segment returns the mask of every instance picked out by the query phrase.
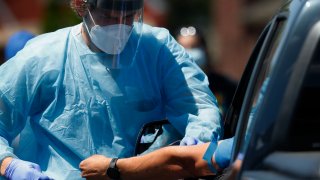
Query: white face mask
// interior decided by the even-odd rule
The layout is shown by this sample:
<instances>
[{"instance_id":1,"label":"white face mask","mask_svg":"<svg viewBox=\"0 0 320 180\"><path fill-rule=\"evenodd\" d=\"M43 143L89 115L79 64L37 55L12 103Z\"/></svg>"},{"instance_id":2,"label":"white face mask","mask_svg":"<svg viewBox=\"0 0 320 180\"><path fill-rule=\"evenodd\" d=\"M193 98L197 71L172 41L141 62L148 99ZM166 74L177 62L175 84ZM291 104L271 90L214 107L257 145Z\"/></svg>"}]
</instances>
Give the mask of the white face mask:
<instances>
[{"instance_id":1,"label":"white face mask","mask_svg":"<svg viewBox=\"0 0 320 180\"><path fill-rule=\"evenodd\" d=\"M90 32L89 33L91 40L98 48L108 54L114 55L119 54L123 51L124 48L127 43L132 31L132 27L127 25L121 24L114 24L116 25L101 26L97 25L93 26Z\"/></svg>"},{"instance_id":2,"label":"white face mask","mask_svg":"<svg viewBox=\"0 0 320 180\"><path fill-rule=\"evenodd\" d=\"M199 67L200 65L200 67L205 65L206 63L206 56L204 50L200 48L195 48L191 49L186 49L187 53L191 54L190 55L198 65Z\"/></svg>"}]
</instances>

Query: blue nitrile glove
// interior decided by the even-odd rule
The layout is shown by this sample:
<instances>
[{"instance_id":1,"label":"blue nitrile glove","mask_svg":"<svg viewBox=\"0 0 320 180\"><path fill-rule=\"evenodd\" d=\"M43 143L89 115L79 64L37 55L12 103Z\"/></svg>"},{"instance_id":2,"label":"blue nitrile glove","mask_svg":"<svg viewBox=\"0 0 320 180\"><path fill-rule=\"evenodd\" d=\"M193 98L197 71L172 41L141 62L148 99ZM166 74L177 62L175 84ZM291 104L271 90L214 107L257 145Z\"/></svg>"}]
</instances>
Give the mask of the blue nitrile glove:
<instances>
[{"instance_id":1,"label":"blue nitrile glove","mask_svg":"<svg viewBox=\"0 0 320 180\"><path fill-rule=\"evenodd\" d=\"M226 139L221 141L221 142L218 146L215 152L215 160L219 168L223 169L229 166L231 157L232 150L233 146L234 138L232 137L233 138Z\"/></svg>"},{"instance_id":2,"label":"blue nitrile glove","mask_svg":"<svg viewBox=\"0 0 320 180\"><path fill-rule=\"evenodd\" d=\"M10 180L34 180L49 180L51 179L47 176L41 173L41 170L39 165L34 163L17 159L12 159L12 160L6 169L4 175Z\"/></svg>"},{"instance_id":3,"label":"blue nitrile glove","mask_svg":"<svg viewBox=\"0 0 320 180\"><path fill-rule=\"evenodd\" d=\"M202 144L203 142L196 138L191 137L187 136L183 138L180 143L180 146L188 146L193 145Z\"/></svg>"}]
</instances>

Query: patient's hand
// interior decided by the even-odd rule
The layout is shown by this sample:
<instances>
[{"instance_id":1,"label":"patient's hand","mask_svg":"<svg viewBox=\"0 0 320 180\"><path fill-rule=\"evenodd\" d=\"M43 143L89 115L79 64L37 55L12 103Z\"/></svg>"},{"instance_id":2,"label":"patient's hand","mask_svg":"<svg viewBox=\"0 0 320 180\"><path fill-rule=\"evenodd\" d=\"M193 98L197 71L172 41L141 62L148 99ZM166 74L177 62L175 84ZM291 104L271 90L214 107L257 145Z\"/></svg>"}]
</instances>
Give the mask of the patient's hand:
<instances>
[{"instance_id":1,"label":"patient's hand","mask_svg":"<svg viewBox=\"0 0 320 180\"><path fill-rule=\"evenodd\" d=\"M107 179L106 172L109 166L109 164L111 160L111 158L108 158L102 155L94 155L82 161L79 166L80 170L82 171L81 176L84 178L105 179Z\"/></svg>"}]
</instances>

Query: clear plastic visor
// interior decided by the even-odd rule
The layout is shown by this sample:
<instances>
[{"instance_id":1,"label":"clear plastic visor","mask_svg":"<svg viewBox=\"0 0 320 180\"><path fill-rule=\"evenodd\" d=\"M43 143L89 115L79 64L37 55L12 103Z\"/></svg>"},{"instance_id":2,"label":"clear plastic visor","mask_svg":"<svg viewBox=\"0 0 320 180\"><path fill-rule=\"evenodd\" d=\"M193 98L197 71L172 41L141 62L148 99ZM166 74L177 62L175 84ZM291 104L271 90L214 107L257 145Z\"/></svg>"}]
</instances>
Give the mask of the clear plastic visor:
<instances>
[{"instance_id":1,"label":"clear plastic visor","mask_svg":"<svg viewBox=\"0 0 320 180\"><path fill-rule=\"evenodd\" d=\"M124 63L127 65L132 63L129 62L133 62L136 56L139 43L141 35L143 23L143 8L137 9L131 7L125 6L122 9L117 6L113 9L109 8L104 8L88 6L85 16L83 18L84 25L90 37L91 43L97 47L100 51L106 53L112 59L114 68L118 68Z\"/></svg>"},{"instance_id":2,"label":"clear plastic visor","mask_svg":"<svg viewBox=\"0 0 320 180\"><path fill-rule=\"evenodd\" d=\"M89 27L93 27L95 25L105 26L117 24L125 24L123 25L133 26L134 22L142 23L142 9L133 11L124 11L110 10L100 9L98 8L90 10L91 9L87 8L87 13L85 17L84 18L85 21Z\"/></svg>"}]
</instances>

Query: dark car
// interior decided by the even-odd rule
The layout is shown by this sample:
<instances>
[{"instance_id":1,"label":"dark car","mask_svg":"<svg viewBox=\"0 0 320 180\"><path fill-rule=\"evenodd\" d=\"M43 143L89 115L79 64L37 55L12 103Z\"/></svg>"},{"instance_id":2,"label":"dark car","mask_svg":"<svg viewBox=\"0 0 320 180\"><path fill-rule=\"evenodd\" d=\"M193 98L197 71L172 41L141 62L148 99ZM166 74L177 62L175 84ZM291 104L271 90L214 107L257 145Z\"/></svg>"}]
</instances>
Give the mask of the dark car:
<instances>
[{"instance_id":1,"label":"dark car","mask_svg":"<svg viewBox=\"0 0 320 180\"><path fill-rule=\"evenodd\" d=\"M232 159L232 163L239 161L240 166L233 166L231 171L238 173L232 178L243 179L320 179L320 40L320 0L294 0L286 2L266 27L261 35L251 56L236 92L225 122L226 133L225 138L235 136L235 141Z\"/></svg>"},{"instance_id":2,"label":"dark car","mask_svg":"<svg viewBox=\"0 0 320 180\"><path fill-rule=\"evenodd\" d=\"M258 40L239 83L225 120L225 133L224 138L235 137L231 162L232 166L217 176L203 178L207 179L295 179L320 179L320 0L289 0L283 6L267 25ZM151 141L147 147L155 141ZM153 127L150 129L158 129Z\"/></svg>"}]
</instances>

